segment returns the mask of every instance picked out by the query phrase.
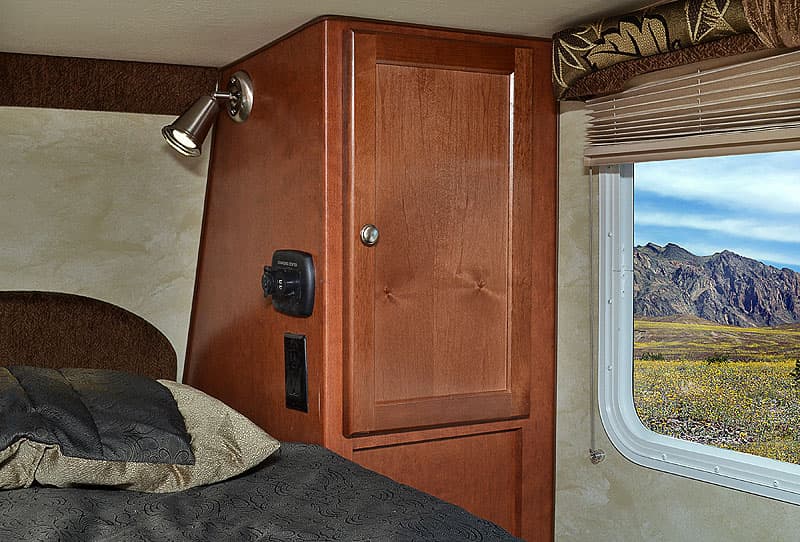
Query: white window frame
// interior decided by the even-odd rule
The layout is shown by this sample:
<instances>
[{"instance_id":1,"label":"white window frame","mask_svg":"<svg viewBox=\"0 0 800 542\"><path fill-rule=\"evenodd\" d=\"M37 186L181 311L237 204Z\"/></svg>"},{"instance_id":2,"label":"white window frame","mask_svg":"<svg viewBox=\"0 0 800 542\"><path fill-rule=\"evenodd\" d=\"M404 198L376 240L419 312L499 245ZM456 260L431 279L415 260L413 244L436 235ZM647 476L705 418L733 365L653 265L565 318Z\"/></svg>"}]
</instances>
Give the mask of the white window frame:
<instances>
[{"instance_id":1,"label":"white window frame","mask_svg":"<svg viewBox=\"0 0 800 542\"><path fill-rule=\"evenodd\" d=\"M633 397L633 163L613 166L601 166L599 173L599 223L598 354L597 373L599 409L603 425L611 441L622 455L639 465L800 505L800 465L701 444L659 434L645 427L635 411Z\"/></svg>"}]
</instances>

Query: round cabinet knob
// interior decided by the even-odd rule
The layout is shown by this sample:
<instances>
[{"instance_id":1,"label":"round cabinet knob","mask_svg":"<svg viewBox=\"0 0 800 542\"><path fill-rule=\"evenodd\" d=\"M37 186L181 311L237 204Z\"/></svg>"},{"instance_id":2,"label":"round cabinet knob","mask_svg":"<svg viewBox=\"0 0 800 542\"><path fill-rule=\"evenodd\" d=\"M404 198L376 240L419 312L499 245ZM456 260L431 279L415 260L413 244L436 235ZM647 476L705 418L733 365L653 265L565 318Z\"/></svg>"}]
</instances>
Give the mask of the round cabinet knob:
<instances>
[{"instance_id":1,"label":"round cabinet knob","mask_svg":"<svg viewBox=\"0 0 800 542\"><path fill-rule=\"evenodd\" d=\"M365 224L360 231L360 239L362 243L366 246L370 247L375 245L378 241L379 237L379 230L375 225L371 224Z\"/></svg>"}]
</instances>

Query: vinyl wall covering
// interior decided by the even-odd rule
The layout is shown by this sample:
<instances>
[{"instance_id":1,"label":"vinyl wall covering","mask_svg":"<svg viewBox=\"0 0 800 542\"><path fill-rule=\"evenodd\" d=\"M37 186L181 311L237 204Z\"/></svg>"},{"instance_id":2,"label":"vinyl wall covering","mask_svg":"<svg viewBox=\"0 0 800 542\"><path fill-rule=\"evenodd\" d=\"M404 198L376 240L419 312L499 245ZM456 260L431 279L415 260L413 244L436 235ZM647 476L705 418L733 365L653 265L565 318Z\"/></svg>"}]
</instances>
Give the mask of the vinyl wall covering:
<instances>
[{"instance_id":1,"label":"vinyl wall covering","mask_svg":"<svg viewBox=\"0 0 800 542\"><path fill-rule=\"evenodd\" d=\"M562 31L553 36L553 82L556 96L560 99L582 99L619 91L627 80L640 74L708 59L737 55L769 47L800 47L800 0L677 0L669 3L613 18L597 21Z\"/></svg>"},{"instance_id":2,"label":"vinyl wall covering","mask_svg":"<svg viewBox=\"0 0 800 542\"><path fill-rule=\"evenodd\" d=\"M203 156L198 159L181 158L166 145L159 131L199 97L213 91L218 75L217 68L166 64L34 55L0 52L0 211L0 230L3 234L0 250L0 290L60 291L93 297L119 305L147 319L166 335L178 354L177 375L181 378L188 331L211 138L207 138Z\"/></svg>"},{"instance_id":3,"label":"vinyl wall covering","mask_svg":"<svg viewBox=\"0 0 800 542\"><path fill-rule=\"evenodd\" d=\"M190 314L202 218L210 140L206 141L203 155L195 160L179 156L166 145L159 130L175 116L25 107L0 107L0 233L0 290L35 290L68 292L101 299L125 308L148 320L167 336L178 354L178 377L181 377Z\"/></svg>"}]
</instances>

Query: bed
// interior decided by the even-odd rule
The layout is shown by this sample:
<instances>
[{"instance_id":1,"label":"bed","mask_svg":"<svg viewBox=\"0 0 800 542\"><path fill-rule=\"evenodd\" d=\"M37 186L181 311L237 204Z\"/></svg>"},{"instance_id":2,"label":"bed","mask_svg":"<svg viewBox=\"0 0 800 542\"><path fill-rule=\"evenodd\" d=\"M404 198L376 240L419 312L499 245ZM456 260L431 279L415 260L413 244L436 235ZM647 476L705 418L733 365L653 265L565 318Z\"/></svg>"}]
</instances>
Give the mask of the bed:
<instances>
[{"instance_id":1,"label":"bed","mask_svg":"<svg viewBox=\"0 0 800 542\"><path fill-rule=\"evenodd\" d=\"M58 450L56 465L64 466L70 481L63 487L53 487L29 480L28 487L0 491L0 540L93 541L97 540L152 541L197 540L275 541L314 540L366 541L370 540L505 541L517 540L502 529L455 506L363 468L317 445L277 442L263 461L256 453L253 466L227 480L201 484L181 490L145 491L107 487L90 478L87 484L73 476L87 460L61 456L64 447L44 446L44 457ZM127 380L118 385L117 395L129 395L132 401L141 400L137 385L168 389L177 400L188 429L193 427L178 398L180 393L195 393L173 383L167 388L150 379L175 379L176 355L168 340L150 323L119 307L88 297L49 292L0 292L0 366L13 366L4 379L15 386L38 380L28 375L57 375L81 393L91 394L98 386L93 375L119 371L136 375L135 386ZM192 434L191 443L197 466L201 461L201 440ZM87 414L87 424L103 428L103 420L93 412ZM18 395L27 401L37 398L35 388L27 388ZM0 454L0 474L12 464ZM117 461L108 473L109 480L118 475ZM160 408L151 400L142 410ZM169 467L179 474L187 466ZM65 368L86 367L87 373Z\"/></svg>"}]
</instances>

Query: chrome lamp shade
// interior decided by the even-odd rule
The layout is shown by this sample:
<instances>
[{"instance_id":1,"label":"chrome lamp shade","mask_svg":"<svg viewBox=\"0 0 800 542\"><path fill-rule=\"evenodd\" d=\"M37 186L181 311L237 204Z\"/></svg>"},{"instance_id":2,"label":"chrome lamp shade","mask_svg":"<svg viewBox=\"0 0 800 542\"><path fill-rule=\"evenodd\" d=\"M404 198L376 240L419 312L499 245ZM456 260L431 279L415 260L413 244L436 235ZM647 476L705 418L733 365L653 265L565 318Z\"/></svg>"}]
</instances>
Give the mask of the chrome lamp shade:
<instances>
[{"instance_id":1,"label":"chrome lamp shade","mask_svg":"<svg viewBox=\"0 0 800 542\"><path fill-rule=\"evenodd\" d=\"M248 74L243 71L237 71L229 78L227 92L214 91L212 95L199 98L194 104L171 124L162 128L162 135L172 148L184 156L195 157L200 155L203 142L215 120L220 107L219 101L227 101L227 114L235 122L240 123L246 121L252 110L254 93L252 82Z\"/></svg>"},{"instance_id":2,"label":"chrome lamp shade","mask_svg":"<svg viewBox=\"0 0 800 542\"><path fill-rule=\"evenodd\" d=\"M192 106L172 123L162 128L162 134L168 143L177 151L186 156L195 157L201 155L201 147L204 140L215 121L219 106L216 100L210 96L202 96Z\"/></svg>"}]
</instances>

